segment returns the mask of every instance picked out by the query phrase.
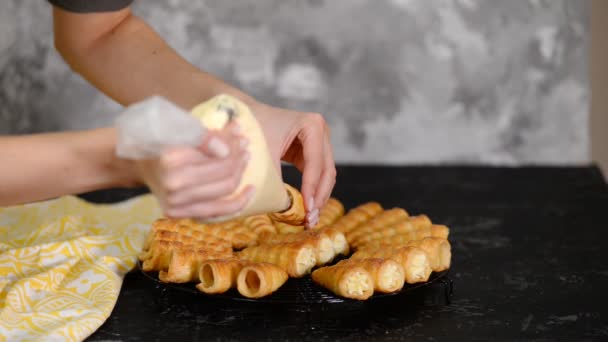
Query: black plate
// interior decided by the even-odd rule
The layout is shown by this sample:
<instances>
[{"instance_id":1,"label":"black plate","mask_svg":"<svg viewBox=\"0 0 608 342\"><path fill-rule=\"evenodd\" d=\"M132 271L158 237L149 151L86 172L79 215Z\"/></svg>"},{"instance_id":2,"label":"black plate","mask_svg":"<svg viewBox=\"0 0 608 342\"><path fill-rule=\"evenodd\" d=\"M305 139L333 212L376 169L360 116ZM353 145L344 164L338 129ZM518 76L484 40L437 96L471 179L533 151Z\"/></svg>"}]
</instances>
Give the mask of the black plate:
<instances>
[{"instance_id":1,"label":"black plate","mask_svg":"<svg viewBox=\"0 0 608 342\"><path fill-rule=\"evenodd\" d=\"M195 283L178 284L161 282L158 277L158 272L144 272L141 267L141 263L138 262L139 268L146 277L161 286L205 297L211 297L215 299L223 299L240 302L272 304L334 304L359 302L355 300L339 297L335 295L331 292L313 282L310 276L299 278L289 278L284 285L271 295L257 299L246 298L239 294L237 290L233 289L223 294L208 295L196 289ZM447 277L449 270L439 272L433 272L427 282L412 284L406 284L401 291L387 294L375 294L367 300L374 300L394 296L404 295L420 288L425 287L437 282L443 283L446 288L446 299L451 296L452 286L451 280Z\"/></svg>"}]
</instances>

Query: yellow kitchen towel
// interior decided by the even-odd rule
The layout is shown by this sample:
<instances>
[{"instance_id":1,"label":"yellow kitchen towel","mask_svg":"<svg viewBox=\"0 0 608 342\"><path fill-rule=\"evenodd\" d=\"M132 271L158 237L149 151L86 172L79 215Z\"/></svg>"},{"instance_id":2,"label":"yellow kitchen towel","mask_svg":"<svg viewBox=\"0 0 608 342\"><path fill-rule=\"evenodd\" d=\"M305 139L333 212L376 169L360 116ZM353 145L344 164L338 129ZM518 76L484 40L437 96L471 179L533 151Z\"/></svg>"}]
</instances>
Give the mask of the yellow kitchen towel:
<instances>
[{"instance_id":1,"label":"yellow kitchen towel","mask_svg":"<svg viewBox=\"0 0 608 342\"><path fill-rule=\"evenodd\" d=\"M71 196L48 201L0 209L0 341L56 341L81 341L98 329L110 315L118 296L124 275L136 265L137 255L141 250L146 232L150 229L151 223L162 214L154 197L150 195L144 195L121 203L109 205L96 205Z\"/></svg>"}]
</instances>

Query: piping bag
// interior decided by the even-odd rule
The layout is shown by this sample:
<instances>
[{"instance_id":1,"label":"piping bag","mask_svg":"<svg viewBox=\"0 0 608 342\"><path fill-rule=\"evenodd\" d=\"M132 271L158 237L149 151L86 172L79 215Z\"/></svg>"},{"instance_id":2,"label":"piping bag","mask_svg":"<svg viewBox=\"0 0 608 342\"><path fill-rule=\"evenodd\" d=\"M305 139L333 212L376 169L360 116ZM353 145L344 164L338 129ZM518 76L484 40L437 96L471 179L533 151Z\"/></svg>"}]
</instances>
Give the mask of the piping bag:
<instances>
[{"instance_id":1,"label":"piping bag","mask_svg":"<svg viewBox=\"0 0 608 342\"><path fill-rule=\"evenodd\" d=\"M204 222L218 222L253 215L270 213L275 219L292 224L302 224L305 219L304 203L299 192L283 182L272 160L262 129L247 105L232 96L219 95L194 107L189 113L160 96L151 97L128 107L116 120L116 126L118 130L117 156L126 159L136 160L157 158L166 147L189 146L196 147L200 144L208 130L220 130L234 119L241 127L244 134L250 141L249 148L251 156L236 190L228 198L240 192L249 184L256 186L256 191L243 210L235 214L205 219Z\"/></svg>"}]
</instances>

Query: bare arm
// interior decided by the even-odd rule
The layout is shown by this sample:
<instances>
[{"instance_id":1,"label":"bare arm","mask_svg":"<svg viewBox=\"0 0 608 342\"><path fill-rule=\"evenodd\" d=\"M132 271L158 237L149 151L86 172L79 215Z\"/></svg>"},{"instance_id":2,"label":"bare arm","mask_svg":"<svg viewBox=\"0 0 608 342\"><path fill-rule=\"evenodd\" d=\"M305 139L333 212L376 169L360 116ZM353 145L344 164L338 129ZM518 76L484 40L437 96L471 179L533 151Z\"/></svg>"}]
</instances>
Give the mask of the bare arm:
<instances>
[{"instance_id":1,"label":"bare arm","mask_svg":"<svg viewBox=\"0 0 608 342\"><path fill-rule=\"evenodd\" d=\"M281 159L292 163L303 173L302 190L311 221L315 221L320 207L327 201L335 183L336 173L327 125L320 114L295 112L269 106L259 102L237 89L195 67L180 56L146 23L132 14L129 8L113 12L78 14L54 8L54 21L55 43L58 50L73 69L102 91L124 106L153 95L161 95L187 109L222 92L238 97L250 106L263 128L277 166Z\"/></svg>"},{"instance_id":2,"label":"bare arm","mask_svg":"<svg viewBox=\"0 0 608 342\"><path fill-rule=\"evenodd\" d=\"M110 128L79 132L42 134L12 137L0 137L0 177L1 181L0 192L0 206L12 205L48 199L66 194L80 193L110 187L135 185L135 180L131 178L131 173L126 162L121 161L114 157L114 149L116 138L116 131Z\"/></svg>"},{"instance_id":3,"label":"bare arm","mask_svg":"<svg viewBox=\"0 0 608 342\"><path fill-rule=\"evenodd\" d=\"M141 100L153 94L161 95L186 108L190 108L203 101L221 93L227 93L238 97L250 104L254 104L254 100L245 94L195 67L180 56L146 23L132 14L129 8L120 11L88 14L75 14L55 7L53 11L54 20L55 46L74 71L82 75L91 83L118 102L125 105Z\"/></svg>"}]
</instances>

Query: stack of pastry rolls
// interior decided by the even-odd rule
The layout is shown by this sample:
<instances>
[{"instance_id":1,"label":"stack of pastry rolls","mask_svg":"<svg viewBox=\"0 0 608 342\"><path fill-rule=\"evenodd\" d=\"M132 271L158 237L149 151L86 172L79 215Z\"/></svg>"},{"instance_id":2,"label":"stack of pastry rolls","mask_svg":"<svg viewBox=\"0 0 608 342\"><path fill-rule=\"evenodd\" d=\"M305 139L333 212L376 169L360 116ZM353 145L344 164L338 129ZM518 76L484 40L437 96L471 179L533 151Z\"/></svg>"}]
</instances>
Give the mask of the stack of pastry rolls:
<instances>
[{"instance_id":1,"label":"stack of pastry rolls","mask_svg":"<svg viewBox=\"0 0 608 342\"><path fill-rule=\"evenodd\" d=\"M365 203L345 212L342 202L332 197L320 211L318 224L309 230L304 228L305 212L301 194L294 188L286 186L293 206L281 213L256 215L220 223L205 224L192 220L159 219L153 226L140 257L144 271L158 271L161 281L178 283L195 282L197 290L209 294L218 294L234 289L247 298L259 298L272 294L289 279L310 276L314 282L342 297L364 300L376 293L388 293L400 291L405 285L428 281L432 273L449 269L451 261L451 247L448 240L449 230L447 226L435 224L425 215L410 216L403 208L384 209L378 202ZM335 258L343 259L334 263Z\"/></svg>"},{"instance_id":2,"label":"stack of pastry rolls","mask_svg":"<svg viewBox=\"0 0 608 342\"><path fill-rule=\"evenodd\" d=\"M434 225L426 215L411 216L404 210L400 208L385 210L377 203L370 202L352 210L334 223L335 228L344 232L349 245L355 252L346 260L335 265L316 269L312 274L313 280L338 295L343 297L362 300L367 299L376 292L383 293L399 291L406 284L412 284L427 281L432 273L447 270L451 265L451 247L448 240L449 228L443 225Z\"/></svg>"}]
</instances>

